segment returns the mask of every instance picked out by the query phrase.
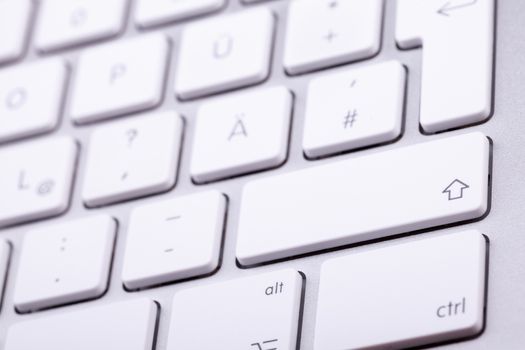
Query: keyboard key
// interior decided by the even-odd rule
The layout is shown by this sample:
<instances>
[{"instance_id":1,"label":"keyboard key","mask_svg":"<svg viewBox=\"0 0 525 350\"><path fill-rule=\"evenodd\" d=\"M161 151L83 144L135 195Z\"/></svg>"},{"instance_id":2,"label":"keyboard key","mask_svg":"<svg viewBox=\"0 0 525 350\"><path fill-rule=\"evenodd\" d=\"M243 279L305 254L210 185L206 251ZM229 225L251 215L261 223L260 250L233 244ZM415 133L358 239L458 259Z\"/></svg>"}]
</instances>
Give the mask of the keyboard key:
<instances>
[{"instance_id":1,"label":"keyboard key","mask_svg":"<svg viewBox=\"0 0 525 350\"><path fill-rule=\"evenodd\" d=\"M401 135L403 114L406 72L399 62L391 61L361 68L345 71L313 79L309 84L306 109L303 144L303 148L307 157L314 158L395 140Z\"/></svg>"},{"instance_id":2,"label":"keyboard key","mask_svg":"<svg viewBox=\"0 0 525 350\"><path fill-rule=\"evenodd\" d=\"M176 113L168 111L145 115L125 120L109 125L102 126L95 130L90 138L82 196L86 205L90 207L99 206L169 190L175 184L180 150L183 126L182 119Z\"/></svg>"},{"instance_id":3,"label":"keyboard key","mask_svg":"<svg viewBox=\"0 0 525 350\"><path fill-rule=\"evenodd\" d=\"M406 50L423 44L422 73L420 111L420 124L425 133L433 133L485 121L490 116L492 103L495 0L483 0L463 2L449 2L438 0L427 1L413 0L402 0L397 2L397 22L396 33L398 45Z\"/></svg>"},{"instance_id":4,"label":"keyboard key","mask_svg":"<svg viewBox=\"0 0 525 350\"><path fill-rule=\"evenodd\" d=\"M63 62L58 59L49 59L34 63L0 71L0 117L0 142L3 142L52 131L57 126L61 112L63 101L64 91L67 75L67 70Z\"/></svg>"},{"instance_id":5,"label":"keyboard key","mask_svg":"<svg viewBox=\"0 0 525 350\"><path fill-rule=\"evenodd\" d=\"M65 212L68 207L77 155L77 147L74 141L68 137L57 137L4 148L0 150L0 193L0 227L7 226L24 222L54 216Z\"/></svg>"},{"instance_id":6,"label":"keyboard key","mask_svg":"<svg viewBox=\"0 0 525 350\"><path fill-rule=\"evenodd\" d=\"M194 181L201 183L278 166L285 161L287 154L291 112L293 103L291 94L285 87L275 87L222 98L205 104L198 110L191 165L191 174Z\"/></svg>"},{"instance_id":7,"label":"keyboard key","mask_svg":"<svg viewBox=\"0 0 525 350\"><path fill-rule=\"evenodd\" d=\"M109 44L86 50L81 54L78 64L78 70L73 88L71 113L74 121L80 124L100 120L151 108L156 106L161 102L169 50L169 45L165 36L161 34L150 34Z\"/></svg>"},{"instance_id":8,"label":"keyboard key","mask_svg":"<svg viewBox=\"0 0 525 350\"><path fill-rule=\"evenodd\" d=\"M145 28L153 26L165 24L213 12L222 8L226 4L225 0L179 0L175 1L171 0L138 0L135 15L135 20L140 27Z\"/></svg>"},{"instance_id":9,"label":"keyboard key","mask_svg":"<svg viewBox=\"0 0 525 350\"><path fill-rule=\"evenodd\" d=\"M192 24L185 28L182 35L175 87L177 95L182 99L189 99L253 84L263 81L268 76L271 55L274 26L274 18L271 12L265 8L257 8Z\"/></svg>"},{"instance_id":10,"label":"keyboard key","mask_svg":"<svg viewBox=\"0 0 525 350\"><path fill-rule=\"evenodd\" d=\"M172 312L167 349L201 350L206 349L239 349L270 350L275 349L292 350L297 348L297 333L300 321L301 297L303 281L301 274L290 269L257 275L212 285L183 290L175 294L172 307Z\"/></svg>"},{"instance_id":11,"label":"keyboard key","mask_svg":"<svg viewBox=\"0 0 525 350\"><path fill-rule=\"evenodd\" d=\"M0 300L2 300L5 289L5 285L9 267L10 262L11 248L10 244L6 241L2 239L0 242Z\"/></svg>"},{"instance_id":12,"label":"keyboard key","mask_svg":"<svg viewBox=\"0 0 525 350\"><path fill-rule=\"evenodd\" d=\"M29 21L31 17L32 7L32 0L4 0L0 2L0 64L13 61L22 57L26 46L26 42L29 32Z\"/></svg>"},{"instance_id":13,"label":"keyboard key","mask_svg":"<svg viewBox=\"0 0 525 350\"><path fill-rule=\"evenodd\" d=\"M478 231L472 230L373 250L328 260L322 265L319 289L314 349L323 350L348 349L404 349L427 344L474 336L482 332L484 320L486 255L487 242Z\"/></svg>"},{"instance_id":14,"label":"keyboard key","mask_svg":"<svg viewBox=\"0 0 525 350\"><path fill-rule=\"evenodd\" d=\"M285 70L290 74L299 74L335 65L371 57L379 52L381 37L383 0L315 0L311 1L293 0L289 6L284 59Z\"/></svg>"},{"instance_id":15,"label":"keyboard key","mask_svg":"<svg viewBox=\"0 0 525 350\"><path fill-rule=\"evenodd\" d=\"M219 192L209 191L159 202L138 207L133 210L130 217L123 271L123 277L124 285L129 289L137 289L188 278L212 273L218 268L219 262L226 205L226 198Z\"/></svg>"},{"instance_id":16,"label":"keyboard key","mask_svg":"<svg viewBox=\"0 0 525 350\"><path fill-rule=\"evenodd\" d=\"M337 162L281 175L252 181L246 185L243 191L238 229L237 258L241 265L252 265L321 250L457 222L480 218L487 212L489 184L490 143L487 137L480 133L470 133Z\"/></svg>"},{"instance_id":17,"label":"keyboard key","mask_svg":"<svg viewBox=\"0 0 525 350\"><path fill-rule=\"evenodd\" d=\"M51 226L34 229L26 234L21 251L21 255L17 275L14 298L15 307L20 312L28 312L59 305L99 297L106 291L115 237L116 224L114 220L105 215L100 215L73 221L64 222Z\"/></svg>"},{"instance_id":18,"label":"keyboard key","mask_svg":"<svg viewBox=\"0 0 525 350\"><path fill-rule=\"evenodd\" d=\"M138 299L57 314L27 321L23 321L15 324L9 328L4 350L31 350L35 349L58 350L74 349L79 350L113 350L117 349L136 350L152 350L155 341L156 325L159 308L156 303L147 299Z\"/></svg>"},{"instance_id":19,"label":"keyboard key","mask_svg":"<svg viewBox=\"0 0 525 350\"><path fill-rule=\"evenodd\" d=\"M87 43L109 38L115 36L123 29L127 7L127 0L106 0L102 1L82 0L70 1L72 0L43 0L40 9L40 16L37 23L36 34L36 47L42 52L48 52Z\"/></svg>"}]
</instances>

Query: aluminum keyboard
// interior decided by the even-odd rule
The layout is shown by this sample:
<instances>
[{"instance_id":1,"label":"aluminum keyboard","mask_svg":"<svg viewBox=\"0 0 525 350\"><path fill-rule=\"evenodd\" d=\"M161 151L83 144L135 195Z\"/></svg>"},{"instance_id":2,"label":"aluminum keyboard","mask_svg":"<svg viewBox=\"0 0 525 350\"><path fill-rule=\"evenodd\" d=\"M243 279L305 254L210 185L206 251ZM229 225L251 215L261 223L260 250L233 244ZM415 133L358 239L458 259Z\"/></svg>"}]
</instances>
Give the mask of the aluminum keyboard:
<instances>
[{"instance_id":1,"label":"aluminum keyboard","mask_svg":"<svg viewBox=\"0 0 525 350\"><path fill-rule=\"evenodd\" d=\"M489 261L502 219L498 217L498 163L511 153L498 154L501 145L520 143L518 137L505 138L498 116L497 16L509 16L509 8L494 0L455 1L385 0L104 0L0 0L0 287L4 285L0 315L0 341L6 350L51 349L188 349L318 350L375 348L382 349L448 345L458 349L495 349L499 332L489 310L497 306L489 270L502 271L501 261ZM504 349L519 349L518 334L505 341Z\"/></svg>"}]
</instances>

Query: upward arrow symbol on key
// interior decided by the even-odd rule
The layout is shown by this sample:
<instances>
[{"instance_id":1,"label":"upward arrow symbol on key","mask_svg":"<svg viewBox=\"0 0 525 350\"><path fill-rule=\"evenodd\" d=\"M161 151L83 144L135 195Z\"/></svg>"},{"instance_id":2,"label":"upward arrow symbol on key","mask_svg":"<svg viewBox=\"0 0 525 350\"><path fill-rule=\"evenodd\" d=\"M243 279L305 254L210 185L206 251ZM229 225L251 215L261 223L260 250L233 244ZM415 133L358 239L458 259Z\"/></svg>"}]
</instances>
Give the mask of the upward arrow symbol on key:
<instances>
[{"instance_id":1,"label":"upward arrow symbol on key","mask_svg":"<svg viewBox=\"0 0 525 350\"><path fill-rule=\"evenodd\" d=\"M463 182L457 179L456 179L446 187L441 193L448 194L448 199L449 201L463 198L463 193L465 189L469 188L469 186Z\"/></svg>"}]
</instances>

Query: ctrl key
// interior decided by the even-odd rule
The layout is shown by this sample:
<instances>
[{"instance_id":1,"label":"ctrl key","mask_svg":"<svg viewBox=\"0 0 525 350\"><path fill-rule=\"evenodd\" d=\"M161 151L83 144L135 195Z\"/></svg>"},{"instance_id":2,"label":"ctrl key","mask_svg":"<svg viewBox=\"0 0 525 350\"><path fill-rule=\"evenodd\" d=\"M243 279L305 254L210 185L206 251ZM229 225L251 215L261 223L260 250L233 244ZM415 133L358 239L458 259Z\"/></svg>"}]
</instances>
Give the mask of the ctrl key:
<instances>
[{"instance_id":1,"label":"ctrl key","mask_svg":"<svg viewBox=\"0 0 525 350\"><path fill-rule=\"evenodd\" d=\"M328 260L322 265L320 282L314 346L314 350L351 349L398 349L451 341L476 336L483 331L484 320L487 250L488 246L486 238L475 229L349 255Z\"/></svg>"},{"instance_id":2,"label":"ctrl key","mask_svg":"<svg viewBox=\"0 0 525 350\"><path fill-rule=\"evenodd\" d=\"M170 326L167 350L239 349L254 350L297 350L297 340L300 321L300 313L303 279L302 274L290 269L286 269L205 286L201 286L181 291L175 294L172 307L172 317Z\"/></svg>"}]
</instances>

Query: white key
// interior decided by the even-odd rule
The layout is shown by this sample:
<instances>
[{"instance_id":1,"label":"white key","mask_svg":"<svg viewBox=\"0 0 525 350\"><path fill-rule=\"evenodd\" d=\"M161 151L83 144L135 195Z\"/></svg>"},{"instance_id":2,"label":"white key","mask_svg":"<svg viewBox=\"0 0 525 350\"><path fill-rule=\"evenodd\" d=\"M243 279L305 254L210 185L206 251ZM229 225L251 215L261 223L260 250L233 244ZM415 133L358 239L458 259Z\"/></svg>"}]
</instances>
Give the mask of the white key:
<instances>
[{"instance_id":1,"label":"white key","mask_svg":"<svg viewBox=\"0 0 525 350\"><path fill-rule=\"evenodd\" d=\"M103 205L143 196L168 190L175 184L183 126L182 119L174 112L168 112L149 114L108 125L100 127L94 131L90 138L82 196L86 205L91 207Z\"/></svg>"},{"instance_id":2,"label":"white key","mask_svg":"<svg viewBox=\"0 0 525 350\"><path fill-rule=\"evenodd\" d=\"M341 72L313 79L309 84L305 116L303 148L307 157L313 158L391 141L401 136L404 102L406 72L399 62L391 61L358 69Z\"/></svg>"},{"instance_id":3,"label":"white key","mask_svg":"<svg viewBox=\"0 0 525 350\"><path fill-rule=\"evenodd\" d=\"M298 74L326 67L366 58L373 56L379 52L380 47L383 0L292 0L289 6L284 59L285 70L290 74Z\"/></svg>"},{"instance_id":4,"label":"white key","mask_svg":"<svg viewBox=\"0 0 525 350\"><path fill-rule=\"evenodd\" d=\"M159 306L154 302L147 299L139 299L130 301L121 302L64 313L60 313L31 320L19 322L9 328L4 350L27 350L31 349L62 350L72 349L79 350L113 350L117 349L136 350L152 350L154 343L157 317Z\"/></svg>"},{"instance_id":5,"label":"white key","mask_svg":"<svg viewBox=\"0 0 525 350\"><path fill-rule=\"evenodd\" d=\"M10 62L20 58L23 55L29 30L29 22L32 10L32 0L4 0L0 2L0 63Z\"/></svg>"},{"instance_id":6,"label":"white key","mask_svg":"<svg viewBox=\"0 0 525 350\"><path fill-rule=\"evenodd\" d=\"M226 206L226 199L221 193L214 191L209 191L137 207L131 213L128 232L122 279L127 289L137 289L188 278L212 273L218 268Z\"/></svg>"},{"instance_id":7,"label":"white key","mask_svg":"<svg viewBox=\"0 0 525 350\"><path fill-rule=\"evenodd\" d=\"M274 87L215 100L205 104L198 110L191 165L191 174L194 181L201 183L278 166L284 162L287 155L292 99L291 93L285 87Z\"/></svg>"},{"instance_id":8,"label":"white key","mask_svg":"<svg viewBox=\"0 0 525 350\"><path fill-rule=\"evenodd\" d=\"M183 31L175 85L175 89L178 96L183 99L189 99L257 83L262 81L269 75L269 69L274 27L274 17L268 8L257 8L192 24L186 27Z\"/></svg>"},{"instance_id":9,"label":"white key","mask_svg":"<svg viewBox=\"0 0 525 350\"><path fill-rule=\"evenodd\" d=\"M472 336L481 333L484 324L485 280L487 242L478 231L472 230L363 252L329 260L322 265L319 289L314 350L359 349L402 349Z\"/></svg>"},{"instance_id":10,"label":"white key","mask_svg":"<svg viewBox=\"0 0 525 350\"><path fill-rule=\"evenodd\" d=\"M243 265L250 265L354 243L482 217L488 209L488 189L490 150L489 139L480 133L471 133L350 159L250 182L245 187L243 192L238 230L237 259Z\"/></svg>"},{"instance_id":11,"label":"white key","mask_svg":"<svg viewBox=\"0 0 525 350\"><path fill-rule=\"evenodd\" d=\"M84 51L79 59L77 75L73 87L71 113L73 120L77 123L86 123L130 113L154 107L160 103L162 97L169 47L166 37L161 34L150 34L109 44Z\"/></svg>"},{"instance_id":12,"label":"white key","mask_svg":"<svg viewBox=\"0 0 525 350\"><path fill-rule=\"evenodd\" d=\"M0 195L0 227L7 226L33 220L54 216L65 212L68 207L77 155L77 145L70 137L57 137L4 148L0 150Z\"/></svg>"},{"instance_id":13,"label":"white key","mask_svg":"<svg viewBox=\"0 0 525 350\"><path fill-rule=\"evenodd\" d=\"M67 68L60 59L49 59L11 69L0 71L0 142L8 141L51 131L57 126L61 112L65 84L67 76Z\"/></svg>"},{"instance_id":14,"label":"white key","mask_svg":"<svg viewBox=\"0 0 525 350\"><path fill-rule=\"evenodd\" d=\"M170 23L192 17L210 13L221 9L225 4L225 0L138 0L135 15L135 20L138 25L143 28Z\"/></svg>"},{"instance_id":15,"label":"white key","mask_svg":"<svg viewBox=\"0 0 525 350\"><path fill-rule=\"evenodd\" d=\"M87 218L74 220L32 230L25 235L23 244L16 279L14 302L16 309L20 312L27 312L73 302L95 298L102 295L105 291L107 286L115 237L116 222L106 214Z\"/></svg>"},{"instance_id":16,"label":"white key","mask_svg":"<svg viewBox=\"0 0 525 350\"><path fill-rule=\"evenodd\" d=\"M102 1L82 0L43 0L39 11L40 14L36 29L36 37L35 42L37 49L43 52L48 52L73 46L109 38L116 35L123 29L127 5L127 0L106 0Z\"/></svg>"},{"instance_id":17,"label":"white key","mask_svg":"<svg viewBox=\"0 0 525 350\"><path fill-rule=\"evenodd\" d=\"M479 0L467 1L453 0L449 1L433 0L422 1L418 0L399 0L397 4L397 22L396 33L398 46L407 49L423 45L420 121L422 129L429 134L484 121L490 116L492 103L493 63L495 7L495 0Z\"/></svg>"},{"instance_id":18,"label":"white key","mask_svg":"<svg viewBox=\"0 0 525 350\"><path fill-rule=\"evenodd\" d=\"M217 349L238 349L269 350L273 349L296 350L303 277L296 271L288 269L206 286L183 290L175 294L172 306L172 313L167 348L169 350L181 349L188 350Z\"/></svg>"},{"instance_id":19,"label":"white key","mask_svg":"<svg viewBox=\"0 0 525 350\"><path fill-rule=\"evenodd\" d=\"M0 242L0 300L2 300L5 289L5 285L7 276L9 271L8 272L10 262L11 248L10 244L6 241L2 239Z\"/></svg>"}]
</instances>

